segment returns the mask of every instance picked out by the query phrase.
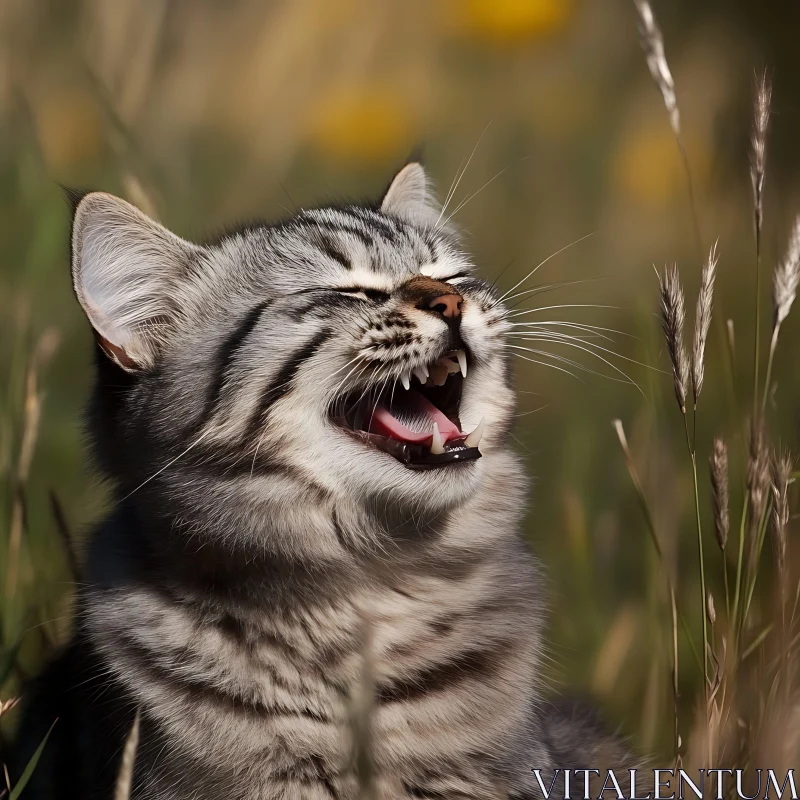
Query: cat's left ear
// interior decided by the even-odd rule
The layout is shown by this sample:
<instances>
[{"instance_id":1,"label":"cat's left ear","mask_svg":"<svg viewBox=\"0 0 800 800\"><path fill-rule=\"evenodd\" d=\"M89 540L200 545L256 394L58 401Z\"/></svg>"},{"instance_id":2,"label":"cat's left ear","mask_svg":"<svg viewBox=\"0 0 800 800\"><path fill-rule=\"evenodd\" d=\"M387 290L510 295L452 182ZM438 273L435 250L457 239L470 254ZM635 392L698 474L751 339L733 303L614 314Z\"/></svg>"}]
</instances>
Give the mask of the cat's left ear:
<instances>
[{"instance_id":1,"label":"cat's left ear","mask_svg":"<svg viewBox=\"0 0 800 800\"><path fill-rule=\"evenodd\" d=\"M98 337L98 342L109 358L131 373L151 367L175 333L186 310L186 278L199 259L200 248L181 239L125 201L106 193L94 192L83 197L75 208L72 237L72 269L75 292Z\"/></svg>"},{"instance_id":2,"label":"cat's left ear","mask_svg":"<svg viewBox=\"0 0 800 800\"><path fill-rule=\"evenodd\" d=\"M419 163L414 162L405 166L393 179L382 201L381 210L385 214L395 216L424 227L434 227L439 221L441 214L441 207L433 192L431 183L424 169Z\"/></svg>"}]
</instances>

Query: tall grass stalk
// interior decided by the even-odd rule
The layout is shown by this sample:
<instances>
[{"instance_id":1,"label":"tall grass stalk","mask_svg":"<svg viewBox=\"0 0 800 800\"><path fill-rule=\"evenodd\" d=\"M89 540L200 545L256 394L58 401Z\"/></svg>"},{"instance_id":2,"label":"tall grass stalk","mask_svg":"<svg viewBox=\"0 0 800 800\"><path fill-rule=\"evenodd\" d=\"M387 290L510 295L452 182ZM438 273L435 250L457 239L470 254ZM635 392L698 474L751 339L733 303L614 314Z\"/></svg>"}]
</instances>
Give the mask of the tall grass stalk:
<instances>
[{"instance_id":1,"label":"tall grass stalk","mask_svg":"<svg viewBox=\"0 0 800 800\"><path fill-rule=\"evenodd\" d=\"M115 784L113 800L130 800L133 787L133 780L136 757L139 743L140 731L140 709L137 708L132 725L125 742L123 749L120 767Z\"/></svg>"},{"instance_id":2,"label":"tall grass stalk","mask_svg":"<svg viewBox=\"0 0 800 800\"><path fill-rule=\"evenodd\" d=\"M16 607L15 601L17 592L23 531L25 523L25 488L29 475L38 437L41 413L42 396L39 387L39 375L57 349L60 337L55 329L49 328L40 336L26 371L22 434L13 486L13 494L5 579L5 623L8 628L10 621L9 616Z\"/></svg>"},{"instance_id":3,"label":"tall grass stalk","mask_svg":"<svg viewBox=\"0 0 800 800\"><path fill-rule=\"evenodd\" d=\"M739 530L736 575L733 606L730 618L733 624L736 637L736 646L739 647L739 636L740 626L738 622L743 573L744 555L744 550L746 535L746 525L749 508L749 495L745 492L742 505Z\"/></svg>"},{"instance_id":4,"label":"tall grass stalk","mask_svg":"<svg viewBox=\"0 0 800 800\"><path fill-rule=\"evenodd\" d=\"M741 724L745 725L746 739L752 746L774 709L778 683L791 683L791 668L787 656L787 636L791 647L800 647L800 634L787 633L786 612L788 586L785 530L788 524L787 488L792 461L768 459L764 418L781 324L788 314L800 283L800 216L795 224L785 259L776 267L773 278L773 324L763 394L759 397L763 204L767 135L770 118L772 86L766 70L756 80L750 167L753 196L756 259L755 326L753 349L753 383L749 454L746 487L742 502L733 597L728 578L727 549L730 527L728 489L728 453L723 440L716 438L711 459L711 478L715 528L723 576L728 637L722 636L722 662L717 655L716 614L711 592L707 589L697 469L697 400L704 381L703 368L716 265L714 248L704 268L697 305L691 372L693 410L691 434L686 406L688 390L686 354L683 345L684 299L676 267L667 267L660 281L662 325L672 366L673 388L684 423L684 432L691 465L702 602L704 698L703 759L716 762L725 748L746 762L752 758L742 748ZM743 646L759 576L759 561L768 527L771 532L779 585L782 635L781 665L751 720L744 722L741 709L734 708L734 680L747 656L759 649L765 655L772 624L764 625L747 646ZM634 0L639 15L641 39L650 71L661 92L687 176L695 234L700 239L689 165L683 142L674 84L664 53L663 39L647 0ZM733 409L740 412L737 388L733 320L727 320L727 337L720 320L721 339L726 356L726 373ZM800 604L800 581L798 584L787 630L794 631L796 610ZM714 665L713 680L709 675L709 657ZM773 463L771 483L766 463Z\"/></svg>"},{"instance_id":5,"label":"tall grass stalk","mask_svg":"<svg viewBox=\"0 0 800 800\"><path fill-rule=\"evenodd\" d=\"M688 421L684 413L684 424L687 446L691 460L697 539L699 568L700 572L703 614L702 619L704 652L703 657L703 669L706 697L708 697L709 678L708 673L708 651L709 645L707 615L705 611L707 593L706 584L705 561L704 554L697 471L696 454L694 447L689 438Z\"/></svg>"},{"instance_id":6,"label":"tall grass stalk","mask_svg":"<svg viewBox=\"0 0 800 800\"><path fill-rule=\"evenodd\" d=\"M765 69L756 79L754 106L754 117L751 143L752 147L751 158L751 178L753 193L756 257L755 318L753 384L753 415L755 416L758 406L761 300L761 255L763 212L763 190L766 160L766 142L771 110L772 85Z\"/></svg>"},{"instance_id":7,"label":"tall grass stalk","mask_svg":"<svg viewBox=\"0 0 800 800\"><path fill-rule=\"evenodd\" d=\"M675 396L683 419L687 447L691 461L696 517L698 553L701 581L701 605L703 636L703 649L702 662L705 693L708 701L708 630L705 610L706 604L706 582L696 460L695 443L689 433L686 403L689 388L690 376L689 360L683 344L683 330L685 318L685 307L684 294L677 267L666 268L663 277L659 275L662 326L671 363ZM703 363L705 340L710 322L713 297L713 279L717 261L716 251L713 247L704 271L704 282L707 286L707 292L700 291L692 357L691 379L693 390L693 419L696 419L697 411L696 407L703 381Z\"/></svg>"},{"instance_id":8,"label":"tall grass stalk","mask_svg":"<svg viewBox=\"0 0 800 800\"><path fill-rule=\"evenodd\" d=\"M663 572L669 593L672 630L672 663L671 667L674 714L674 762L677 769L681 762L680 750L681 742L678 711L679 691L679 670L677 624L679 614L677 606L675 587L665 560L662 548L658 538L652 514L630 451L622 420L616 419L613 423L625 460L628 472L635 489L638 500L646 522L646 526ZM680 618L696 659L699 665L699 657L696 651L685 620Z\"/></svg>"},{"instance_id":9,"label":"tall grass stalk","mask_svg":"<svg viewBox=\"0 0 800 800\"><path fill-rule=\"evenodd\" d=\"M790 454L786 452L774 457L772 467L772 516L770 522L770 530L778 577L783 634L785 637L785 615L788 592L787 554L788 544L788 528L790 516L788 492L793 464Z\"/></svg>"},{"instance_id":10,"label":"tall grass stalk","mask_svg":"<svg viewBox=\"0 0 800 800\"><path fill-rule=\"evenodd\" d=\"M703 251L702 237L692 175L681 129L681 119L673 76L666 57L662 32L648 0L634 0L639 19L640 42L652 77L662 96L669 118L670 124L678 149L687 185L687 189L696 245L699 253Z\"/></svg>"}]
</instances>

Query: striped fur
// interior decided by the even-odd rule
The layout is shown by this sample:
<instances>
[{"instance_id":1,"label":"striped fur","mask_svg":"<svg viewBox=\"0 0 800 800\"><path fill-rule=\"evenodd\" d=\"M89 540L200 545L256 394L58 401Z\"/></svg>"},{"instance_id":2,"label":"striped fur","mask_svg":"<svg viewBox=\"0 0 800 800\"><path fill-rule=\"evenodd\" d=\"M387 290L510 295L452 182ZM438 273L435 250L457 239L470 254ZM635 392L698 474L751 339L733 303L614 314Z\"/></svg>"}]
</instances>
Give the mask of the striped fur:
<instances>
[{"instance_id":1,"label":"striped fur","mask_svg":"<svg viewBox=\"0 0 800 800\"><path fill-rule=\"evenodd\" d=\"M101 351L90 425L97 463L116 482L117 510L93 535L75 640L57 669L68 686L75 659L72 691L32 708L22 741L35 742L35 720L57 712L66 721L53 748L69 748L87 727L105 726L110 775L137 709L140 728L132 797L156 800L202 797L344 800L358 796L355 731L365 729L378 797L484 798L537 796L531 768L581 767L592 752L625 753L590 726L573 723L542 700L539 661L544 603L538 569L517 534L526 485L520 463L506 445L515 403L504 348L505 312L449 231L438 226L439 214L420 166L403 169L380 207L304 210L283 225L253 227L202 247L183 242L117 198L89 194L77 208L72 249L76 291L98 336ZM462 334L471 359L460 412L465 431L486 420L479 461L419 473L348 435L331 423L330 410L347 391L398 380L403 370L435 359L450 335L442 320L403 302L403 285L420 274L451 283L464 296ZM92 793L62 779L56 757L38 770L31 797L104 796L105 772ZM372 709L365 721L356 714L365 690ZM110 697L118 708L112 721L98 711Z\"/></svg>"}]
</instances>

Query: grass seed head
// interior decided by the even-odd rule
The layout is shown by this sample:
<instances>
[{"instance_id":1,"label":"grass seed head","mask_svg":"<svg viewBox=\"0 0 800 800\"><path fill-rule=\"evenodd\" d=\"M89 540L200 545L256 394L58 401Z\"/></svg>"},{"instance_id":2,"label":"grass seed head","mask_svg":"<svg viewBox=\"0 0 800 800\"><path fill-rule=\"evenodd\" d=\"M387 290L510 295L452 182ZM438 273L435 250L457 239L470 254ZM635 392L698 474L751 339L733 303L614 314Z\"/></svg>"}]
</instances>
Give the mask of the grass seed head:
<instances>
[{"instance_id":1,"label":"grass seed head","mask_svg":"<svg viewBox=\"0 0 800 800\"><path fill-rule=\"evenodd\" d=\"M708 620L711 625L714 625L716 621L716 614L714 601L712 593L709 591L707 594L706 608Z\"/></svg>"},{"instance_id":2,"label":"grass seed head","mask_svg":"<svg viewBox=\"0 0 800 800\"><path fill-rule=\"evenodd\" d=\"M663 276L659 276L660 288L662 324L672 367L675 395L682 413L686 412L686 400L689 382L689 361L683 342L683 331L685 319L685 310L684 295L676 264L671 267L667 266Z\"/></svg>"},{"instance_id":3,"label":"grass seed head","mask_svg":"<svg viewBox=\"0 0 800 800\"><path fill-rule=\"evenodd\" d=\"M712 316L714 285L718 260L717 249L717 243L715 243L710 250L708 259L702 270L701 285L697 300L694 337L692 353L692 387L695 405L702 389L704 378L704 357L706 344Z\"/></svg>"},{"instance_id":4,"label":"grass seed head","mask_svg":"<svg viewBox=\"0 0 800 800\"><path fill-rule=\"evenodd\" d=\"M720 549L725 550L729 533L729 491L728 458L727 444L720 438L715 438L713 452L710 461L711 480L714 511L715 530Z\"/></svg>"},{"instance_id":5,"label":"grass seed head","mask_svg":"<svg viewBox=\"0 0 800 800\"><path fill-rule=\"evenodd\" d=\"M755 221L757 241L760 246L761 231L763 216L763 192L766 158L766 141L770 117L772 89L771 80L765 69L756 77L754 105L754 117L751 141L751 180L753 189Z\"/></svg>"},{"instance_id":6,"label":"grass seed head","mask_svg":"<svg viewBox=\"0 0 800 800\"><path fill-rule=\"evenodd\" d=\"M794 223L787 251L784 258L777 266L773 275L773 291L774 327L779 326L786 318L790 312L800 281L800 215L798 215Z\"/></svg>"},{"instance_id":7,"label":"grass seed head","mask_svg":"<svg viewBox=\"0 0 800 800\"><path fill-rule=\"evenodd\" d=\"M648 0L633 0L639 16L639 30L641 44L645 54L648 67L652 77L661 93L668 113L672 129L676 137L680 138L680 117L677 101L674 82L665 54L663 36Z\"/></svg>"}]
</instances>

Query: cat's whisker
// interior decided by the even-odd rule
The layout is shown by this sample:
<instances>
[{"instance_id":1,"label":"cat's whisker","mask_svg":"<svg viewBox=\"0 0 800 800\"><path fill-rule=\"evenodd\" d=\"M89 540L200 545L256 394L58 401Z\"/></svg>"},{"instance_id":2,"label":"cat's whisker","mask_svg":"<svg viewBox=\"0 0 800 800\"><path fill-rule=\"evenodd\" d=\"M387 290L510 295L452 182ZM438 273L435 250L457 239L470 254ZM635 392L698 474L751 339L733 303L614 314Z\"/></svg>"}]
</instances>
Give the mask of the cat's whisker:
<instances>
[{"instance_id":1,"label":"cat's whisker","mask_svg":"<svg viewBox=\"0 0 800 800\"><path fill-rule=\"evenodd\" d=\"M360 368L359 377L367 367L368 363L364 363L360 364L356 364L345 376L330 395L336 399L339 395L343 387L353 373ZM349 362L347 366L360 357L358 356Z\"/></svg>"},{"instance_id":2,"label":"cat's whisker","mask_svg":"<svg viewBox=\"0 0 800 800\"><path fill-rule=\"evenodd\" d=\"M569 365L583 371L590 372L591 370L581 363L567 357L548 351L541 350L534 348L525 347L518 345L509 345L509 347L528 352L545 357L550 358L555 361Z\"/></svg>"},{"instance_id":3,"label":"cat's whisker","mask_svg":"<svg viewBox=\"0 0 800 800\"><path fill-rule=\"evenodd\" d=\"M364 387L359 397L355 401L344 407L344 415L348 414L353 409L357 407L362 402L369 392L373 390L376 384L379 375L383 365L380 365L376 371L375 381L367 383ZM363 373L363 371L358 374L357 379L359 379Z\"/></svg>"},{"instance_id":4,"label":"cat's whisker","mask_svg":"<svg viewBox=\"0 0 800 800\"><path fill-rule=\"evenodd\" d=\"M370 415L370 421L368 429L372 427L372 422L374 418L374 415L377 409L377 405L379 404L381 396L385 390L389 380L391 376L389 374L383 381L380 387L375 395L375 400L372 411Z\"/></svg>"},{"instance_id":5,"label":"cat's whisker","mask_svg":"<svg viewBox=\"0 0 800 800\"><path fill-rule=\"evenodd\" d=\"M250 477L253 477L255 465L260 447L266 438L267 434L267 429L265 428L262 432L258 439L251 464Z\"/></svg>"},{"instance_id":6,"label":"cat's whisker","mask_svg":"<svg viewBox=\"0 0 800 800\"><path fill-rule=\"evenodd\" d=\"M562 331L548 330L533 330L519 331L510 332L509 336L516 338L551 340L560 340L569 337L575 340L586 341L592 341L598 339L602 339L614 343L613 339L598 333L582 331L576 334L567 334Z\"/></svg>"},{"instance_id":7,"label":"cat's whisker","mask_svg":"<svg viewBox=\"0 0 800 800\"><path fill-rule=\"evenodd\" d=\"M540 328L552 326L559 327L567 327L595 331L603 331L634 339L639 339L634 335L617 329L585 323L577 323L566 321L547 320L538 322L525 322L509 323L515 327L525 327ZM609 340L613 341L612 337L606 336Z\"/></svg>"},{"instance_id":8,"label":"cat's whisker","mask_svg":"<svg viewBox=\"0 0 800 800\"><path fill-rule=\"evenodd\" d=\"M529 337L515 337L521 338L525 341L553 341L567 347L572 347L593 356L608 366L617 373L625 378L625 382L629 383L635 387L644 398L645 394L639 384L635 381L623 370L608 359L602 356L597 350L607 353L617 358L634 363L640 366L648 367L633 359L628 358L592 342L571 337L541 337L531 336Z\"/></svg>"},{"instance_id":9,"label":"cat's whisker","mask_svg":"<svg viewBox=\"0 0 800 800\"><path fill-rule=\"evenodd\" d=\"M589 346L618 358L629 362L641 367L665 374L670 374L670 372L647 364L626 356L604 347L594 342L584 339L580 339L567 334L554 332L548 335L547 332L533 333L530 334L520 333L511 334L512 337L530 339L534 339L538 337L550 339L557 339L565 343L572 341L579 341L583 342Z\"/></svg>"},{"instance_id":10,"label":"cat's whisker","mask_svg":"<svg viewBox=\"0 0 800 800\"><path fill-rule=\"evenodd\" d=\"M535 267L522 279L498 299L495 304L498 304L503 301L520 286L533 276L536 272L539 269L553 258L561 253L574 246L595 234L595 232L591 232L559 249L550 255L542 261Z\"/></svg>"},{"instance_id":11,"label":"cat's whisker","mask_svg":"<svg viewBox=\"0 0 800 800\"><path fill-rule=\"evenodd\" d=\"M605 329L598 326L585 325L577 323L556 322L546 321L544 322L533 322L511 323L512 326L517 329L516 333L523 333L540 331L545 332L555 332L562 328L573 329L586 334L591 334L598 338L602 338L613 343L613 337L601 331L607 330L607 331L620 334L622 332L609 329Z\"/></svg>"},{"instance_id":12,"label":"cat's whisker","mask_svg":"<svg viewBox=\"0 0 800 800\"><path fill-rule=\"evenodd\" d=\"M471 153L463 167L459 167L444 202L439 216L436 221L434 228L438 228L439 224L447 209L464 175L469 167L474 156L486 132L493 122L490 120L485 127L479 137Z\"/></svg>"},{"instance_id":13,"label":"cat's whisker","mask_svg":"<svg viewBox=\"0 0 800 800\"><path fill-rule=\"evenodd\" d=\"M506 308L513 309L519 305L521 301L510 305L511 301L519 298L547 293L562 288L606 279L604 276L568 281L563 281L551 284L546 284L519 292L508 298L505 302Z\"/></svg>"},{"instance_id":14,"label":"cat's whisker","mask_svg":"<svg viewBox=\"0 0 800 800\"><path fill-rule=\"evenodd\" d=\"M389 402L389 406L391 409L391 406L394 400L394 396L397 386L397 381L395 381L394 383L393 381Z\"/></svg>"},{"instance_id":15,"label":"cat's whisker","mask_svg":"<svg viewBox=\"0 0 800 800\"><path fill-rule=\"evenodd\" d=\"M571 371L550 363L526 356L516 352L512 354L525 361L533 363L542 366L549 367L551 368L567 374L583 383L586 383ZM550 355L546 353L541 354L545 356ZM524 350L525 348L519 348Z\"/></svg>"},{"instance_id":16,"label":"cat's whisker","mask_svg":"<svg viewBox=\"0 0 800 800\"><path fill-rule=\"evenodd\" d=\"M592 374L617 382L624 383L635 386L644 397L644 393L637 383L630 378L625 372L617 367L612 363L598 354L586 349L586 352L594 355L617 373L624 377L618 378L590 369L585 365L570 359L545 351L534 348L529 348L511 344L513 345L507 345L512 348L530 352L539 355L553 358L557 360L562 361L590 374ZM573 342L571 345L578 349L585 350ZM564 341L563 344L570 344Z\"/></svg>"},{"instance_id":17,"label":"cat's whisker","mask_svg":"<svg viewBox=\"0 0 800 800\"><path fill-rule=\"evenodd\" d=\"M516 418L527 416L532 414L544 410L549 407L549 405L545 405L538 408L533 409L525 412L523 412L513 415Z\"/></svg>"},{"instance_id":18,"label":"cat's whisker","mask_svg":"<svg viewBox=\"0 0 800 800\"><path fill-rule=\"evenodd\" d=\"M455 210L447 217L441 227L446 227L450 220L473 199L498 178L506 172L509 167L505 167L497 173L490 179L483 184L480 188L471 194L457 206Z\"/></svg>"},{"instance_id":19,"label":"cat's whisker","mask_svg":"<svg viewBox=\"0 0 800 800\"><path fill-rule=\"evenodd\" d=\"M213 431L213 428L208 428L191 444L177 456L168 462L161 468L140 484L134 489L118 501L122 503L158 476L193 449Z\"/></svg>"},{"instance_id":20,"label":"cat's whisker","mask_svg":"<svg viewBox=\"0 0 800 800\"><path fill-rule=\"evenodd\" d=\"M332 373L331 373L330 377L334 377L349 366L363 357L363 352L359 352L358 354L351 359L345 364L341 367L336 370Z\"/></svg>"},{"instance_id":21,"label":"cat's whisker","mask_svg":"<svg viewBox=\"0 0 800 800\"><path fill-rule=\"evenodd\" d=\"M507 318L510 319L525 315L549 310L571 308L569 309L580 308L587 308L620 310L620 307L610 305L598 304L560 304L521 310L507 315Z\"/></svg>"}]
</instances>

